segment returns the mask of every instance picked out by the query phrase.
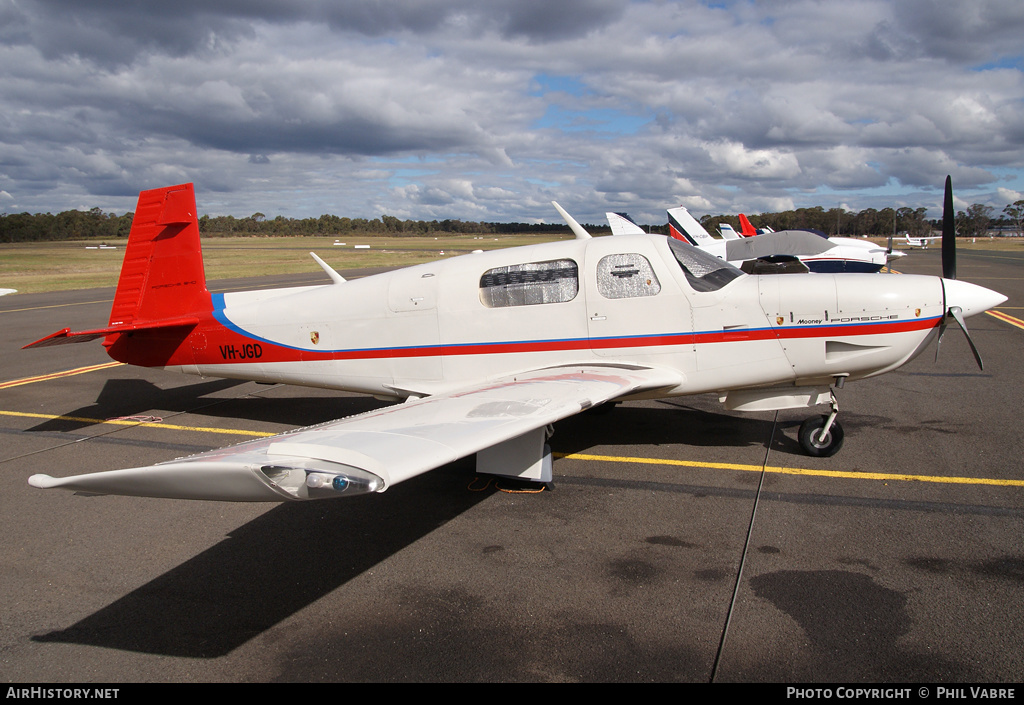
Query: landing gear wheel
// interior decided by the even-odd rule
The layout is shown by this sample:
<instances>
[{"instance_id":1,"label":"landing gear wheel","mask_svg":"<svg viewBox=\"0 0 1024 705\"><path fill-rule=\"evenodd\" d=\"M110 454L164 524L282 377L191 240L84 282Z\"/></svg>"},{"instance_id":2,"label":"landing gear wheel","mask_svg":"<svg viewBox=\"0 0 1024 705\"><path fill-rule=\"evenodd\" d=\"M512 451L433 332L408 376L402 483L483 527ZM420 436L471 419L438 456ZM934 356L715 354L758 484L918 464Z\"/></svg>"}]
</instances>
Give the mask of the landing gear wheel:
<instances>
[{"instance_id":1,"label":"landing gear wheel","mask_svg":"<svg viewBox=\"0 0 1024 705\"><path fill-rule=\"evenodd\" d=\"M798 434L800 445L807 454L813 457L830 457L839 451L843 444L844 434L842 427L838 422L834 422L825 437L821 439L821 432L828 420L828 415L818 417L810 417L802 423Z\"/></svg>"}]
</instances>

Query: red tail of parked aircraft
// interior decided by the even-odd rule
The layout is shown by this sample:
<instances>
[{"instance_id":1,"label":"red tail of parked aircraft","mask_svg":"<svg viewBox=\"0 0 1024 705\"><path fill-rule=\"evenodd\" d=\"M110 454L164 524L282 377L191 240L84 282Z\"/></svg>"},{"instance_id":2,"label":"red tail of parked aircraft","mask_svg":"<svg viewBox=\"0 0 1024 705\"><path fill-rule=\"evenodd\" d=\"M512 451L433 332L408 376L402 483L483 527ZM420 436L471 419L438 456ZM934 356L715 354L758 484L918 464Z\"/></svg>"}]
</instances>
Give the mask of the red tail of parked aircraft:
<instances>
[{"instance_id":1,"label":"red tail of parked aircraft","mask_svg":"<svg viewBox=\"0 0 1024 705\"><path fill-rule=\"evenodd\" d=\"M111 357L126 363L145 366L162 366L174 357L201 319L212 314L211 296L206 288L193 184L186 184L141 192L138 201L107 328L73 332L67 328L24 347L29 348L93 340L102 336Z\"/></svg>"},{"instance_id":2,"label":"red tail of parked aircraft","mask_svg":"<svg viewBox=\"0 0 1024 705\"><path fill-rule=\"evenodd\" d=\"M752 237L758 235L757 231L753 226L745 215L741 213L739 216L741 227L741 235L744 237Z\"/></svg>"}]
</instances>

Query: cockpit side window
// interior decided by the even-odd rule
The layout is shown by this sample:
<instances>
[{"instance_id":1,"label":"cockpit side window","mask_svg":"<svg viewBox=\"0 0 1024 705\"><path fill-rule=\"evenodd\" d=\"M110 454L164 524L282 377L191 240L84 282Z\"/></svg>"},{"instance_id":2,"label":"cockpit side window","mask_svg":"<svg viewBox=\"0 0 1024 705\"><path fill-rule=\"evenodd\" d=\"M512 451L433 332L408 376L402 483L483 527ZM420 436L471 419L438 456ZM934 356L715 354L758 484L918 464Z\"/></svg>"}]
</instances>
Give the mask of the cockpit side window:
<instances>
[{"instance_id":1,"label":"cockpit side window","mask_svg":"<svg viewBox=\"0 0 1024 705\"><path fill-rule=\"evenodd\" d=\"M480 279L480 300L486 307L493 308L568 302L574 299L578 293L579 287L577 262L569 259L497 267L486 271Z\"/></svg>"},{"instance_id":2,"label":"cockpit side window","mask_svg":"<svg viewBox=\"0 0 1024 705\"><path fill-rule=\"evenodd\" d=\"M668 243L676 260L682 269L689 284L695 291L702 292L716 291L737 278L743 276L743 272L737 268L723 260L682 242L669 238Z\"/></svg>"},{"instance_id":3,"label":"cockpit side window","mask_svg":"<svg viewBox=\"0 0 1024 705\"><path fill-rule=\"evenodd\" d=\"M618 253L603 257L597 264L597 280L599 293L605 298L616 299L654 296L660 292L661 286L647 258L642 255L633 253Z\"/></svg>"}]
</instances>

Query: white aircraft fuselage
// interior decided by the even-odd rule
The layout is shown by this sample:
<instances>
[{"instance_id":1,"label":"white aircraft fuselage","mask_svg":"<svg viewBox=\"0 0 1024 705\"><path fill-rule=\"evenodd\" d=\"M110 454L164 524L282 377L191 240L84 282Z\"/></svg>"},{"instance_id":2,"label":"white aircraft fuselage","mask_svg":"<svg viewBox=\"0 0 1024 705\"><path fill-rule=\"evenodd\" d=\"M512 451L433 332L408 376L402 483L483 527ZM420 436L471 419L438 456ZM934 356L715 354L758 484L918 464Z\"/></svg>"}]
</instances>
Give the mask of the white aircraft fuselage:
<instances>
[{"instance_id":1,"label":"white aircraft fuselage","mask_svg":"<svg viewBox=\"0 0 1024 705\"><path fill-rule=\"evenodd\" d=\"M943 281L937 277L849 275L763 276L734 275L723 287L696 292L664 236L620 236L562 242L456 257L338 284L213 295L213 314L165 366L192 374L332 388L393 398L418 397L448 392L521 371L565 365L609 363L674 369L681 373L680 385L667 393L690 394L766 385L827 386L836 375L856 379L895 369L921 350L936 331L945 311ZM568 292L550 303L535 302L493 306L482 280L492 270L542 263L564 270L557 284ZM621 288L612 299L602 290L616 285ZM620 271L608 273L609 263L620 263ZM131 361L130 342L121 358Z\"/></svg>"}]
</instances>

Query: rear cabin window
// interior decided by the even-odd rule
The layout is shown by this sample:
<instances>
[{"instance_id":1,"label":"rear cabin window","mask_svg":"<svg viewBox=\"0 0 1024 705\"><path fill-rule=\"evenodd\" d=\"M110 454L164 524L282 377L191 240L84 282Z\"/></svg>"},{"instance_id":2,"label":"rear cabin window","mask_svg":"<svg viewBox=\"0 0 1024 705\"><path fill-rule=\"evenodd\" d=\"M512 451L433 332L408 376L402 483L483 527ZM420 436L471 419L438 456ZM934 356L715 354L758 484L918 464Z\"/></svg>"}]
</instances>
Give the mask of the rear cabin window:
<instances>
[{"instance_id":1,"label":"rear cabin window","mask_svg":"<svg viewBox=\"0 0 1024 705\"><path fill-rule=\"evenodd\" d=\"M600 260L597 267L597 280L599 293L605 298L616 299L652 296L658 294L662 288L647 258L639 254L625 253L609 255Z\"/></svg>"},{"instance_id":2,"label":"rear cabin window","mask_svg":"<svg viewBox=\"0 0 1024 705\"><path fill-rule=\"evenodd\" d=\"M513 265L491 269L484 273L480 281L480 299L485 306L493 308L568 302L575 298L579 290L578 267L574 260L560 260Z\"/></svg>"}]
</instances>

